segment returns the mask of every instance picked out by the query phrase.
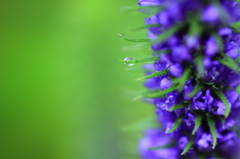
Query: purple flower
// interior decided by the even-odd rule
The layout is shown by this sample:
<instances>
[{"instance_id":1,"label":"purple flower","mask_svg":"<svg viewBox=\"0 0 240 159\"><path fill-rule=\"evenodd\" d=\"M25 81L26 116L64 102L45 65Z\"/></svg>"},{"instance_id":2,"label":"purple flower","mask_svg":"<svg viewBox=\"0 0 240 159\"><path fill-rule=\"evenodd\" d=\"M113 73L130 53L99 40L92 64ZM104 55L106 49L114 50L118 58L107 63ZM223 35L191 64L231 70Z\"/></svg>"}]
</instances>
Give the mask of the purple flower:
<instances>
[{"instance_id":1,"label":"purple flower","mask_svg":"<svg viewBox=\"0 0 240 159\"><path fill-rule=\"evenodd\" d=\"M205 109L208 109L206 108L210 109L213 101L213 98L209 89L207 90L203 92L204 91L199 91L193 99L192 104L192 109L195 110L204 110L209 111Z\"/></svg>"},{"instance_id":2,"label":"purple flower","mask_svg":"<svg viewBox=\"0 0 240 159\"><path fill-rule=\"evenodd\" d=\"M210 5L206 7L202 14L202 20L208 22L213 22L219 19L220 13L219 9L215 6L211 5Z\"/></svg>"},{"instance_id":3,"label":"purple flower","mask_svg":"<svg viewBox=\"0 0 240 159\"><path fill-rule=\"evenodd\" d=\"M139 3L138 4L142 6L151 6L154 5L152 6L156 5L160 5L160 3L161 5L160 0L139 0Z\"/></svg>"},{"instance_id":4,"label":"purple flower","mask_svg":"<svg viewBox=\"0 0 240 159\"><path fill-rule=\"evenodd\" d=\"M175 65L171 65L170 68L170 74L176 77L181 77L183 73L183 67L179 64L173 64Z\"/></svg>"},{"instance_id":5,"label":"purple flower","mask_svg":"<svg viewBox=\"0 0 240 159\"><path fill-rule=\"evenodd\" d=\"M239 56L239 45L238 44L233 42L228 42L230 43L226 43L225 50L226 50L226 54L230 57L233 58L237 58L235 57Z\"/></svg>"},{"instance_id":6,"label":"purple flower","mask_svg":"<svg viewBox=\"0 0 240 159\"><path fill-rule=\"evenodd\" d=\"M172 143L173 142L172 138L164 134L165 133L159 130L151 129L153 130L149 130L145 133L145 137L144 137L140 140L139 147L140 154L143 159L179 159L179 150L175 147L171 147L163 149L154 150L150 150L147 148L151 148L160 146L164 146Z\"/></svg>"},{"instance_id":7,"label":"purple flower","mask_svg":"<svg viewBox=\"0 0 240 159\"><path fill-rule=\"evenodd\" d=\"M206 44L206 48L205 52L207 56L211 57L215 55L217 53L218 49L218 45L216 41L213 37L211 37L207 40Z\"/></svg>"}]
</instances>

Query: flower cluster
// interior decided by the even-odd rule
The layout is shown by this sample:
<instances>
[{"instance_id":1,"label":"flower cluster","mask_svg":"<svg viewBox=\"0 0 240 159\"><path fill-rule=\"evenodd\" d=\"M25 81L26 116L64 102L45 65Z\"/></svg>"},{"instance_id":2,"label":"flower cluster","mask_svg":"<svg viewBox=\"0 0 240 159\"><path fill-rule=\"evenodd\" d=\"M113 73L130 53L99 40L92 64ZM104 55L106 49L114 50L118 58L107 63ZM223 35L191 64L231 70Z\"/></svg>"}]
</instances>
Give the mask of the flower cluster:
<instances>
[{"instance_id":1,"label":"flower cluster","mask_svg":"<svg viewBox=\"0 0 240 159\"><path fill-rule=\"evenodd\" d=\"M139 145L140 153L143 159L196 159L200 158L209 159L238 159L240 147L240 99L239 95L240 85L239 57L240 35L237 24L240 19L240 4L232 0L139 0L140 11L146 13L155 13L150 17L145 19L145 23L149 31L148 37L151 39L153 55L156 60L153 64L145 64L146 74L144 85L150 90L140 96L156 106L156 112L159 122L162 126L162 129L152 129L147 131L145 137L141 140Z\"/></svg>"}]
</instances>

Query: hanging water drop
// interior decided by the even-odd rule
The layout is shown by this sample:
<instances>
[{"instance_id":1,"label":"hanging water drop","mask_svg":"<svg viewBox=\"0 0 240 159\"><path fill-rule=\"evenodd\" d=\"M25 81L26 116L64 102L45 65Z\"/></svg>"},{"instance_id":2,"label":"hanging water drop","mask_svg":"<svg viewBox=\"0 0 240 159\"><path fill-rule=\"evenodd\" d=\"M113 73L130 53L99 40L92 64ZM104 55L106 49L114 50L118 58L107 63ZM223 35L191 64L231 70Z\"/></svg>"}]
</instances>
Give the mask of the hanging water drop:
<instances>
[{"instance_id":1,"label":"hanging water drop","mask_svg":"<svg viewBox=\"0 0 240 159\"><path fill-rule=\"evenodd\" d=\"M135 58L131 57L127 57L123 60L125 65L129 66L133 66L134 64Z\"/></svg>"}]
</instances>

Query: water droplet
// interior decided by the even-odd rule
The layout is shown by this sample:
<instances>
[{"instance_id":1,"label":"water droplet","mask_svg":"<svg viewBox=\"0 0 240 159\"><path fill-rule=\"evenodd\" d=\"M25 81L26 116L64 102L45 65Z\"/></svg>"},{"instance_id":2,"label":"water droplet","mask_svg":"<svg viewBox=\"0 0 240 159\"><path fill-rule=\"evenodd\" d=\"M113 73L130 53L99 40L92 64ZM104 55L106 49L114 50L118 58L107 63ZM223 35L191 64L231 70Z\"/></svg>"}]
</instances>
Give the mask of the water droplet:
<instances>
[{"instance_id":1,"label":"water droplet","mask_svg":"<svg viewBox=\"0 0 240 159\"><path fill-rule=\"evenodd\" d=\"M127 62L134 61L136 59L132 57L126 57L123 61ZM123 63L128 66L133 66L135 64L133 63Z\"/></svg>"},{"instance_id":2,"label":"water droplet","mask_svg":"<svg viewBox=\"0 0 240 159\"><path fill-rule=\"evenodd\" d=\"M123 34L119 34L119 38L122 39L126 38L127 37Z\"/></svg>"}]
</instances>

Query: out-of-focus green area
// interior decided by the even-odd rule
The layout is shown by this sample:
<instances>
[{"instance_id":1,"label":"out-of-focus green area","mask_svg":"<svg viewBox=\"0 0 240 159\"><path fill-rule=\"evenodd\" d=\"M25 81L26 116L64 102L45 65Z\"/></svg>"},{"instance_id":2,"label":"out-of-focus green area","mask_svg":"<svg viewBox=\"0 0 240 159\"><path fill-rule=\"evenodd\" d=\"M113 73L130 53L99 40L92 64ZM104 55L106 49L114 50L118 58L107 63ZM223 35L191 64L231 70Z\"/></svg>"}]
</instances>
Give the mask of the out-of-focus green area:
<instances>
[{"instance_id":1,"label":"out-of-focus green area","mask_svg":"<svg viewBox=\"0 0 240 159\"><path fill-rule=\"evenodd\" d=\"M135 122L153 113L152 107L139 101L132 102L132 98L143 91L142 83L133 80L142 76L142 71L126 71L127 67L120 63L119 59L129 56L140 57L148 52L132 51L123 48L136 45L119 40L118 33L124 33L131 37L145 37L145 32L133 33L126 30L127 27L142 25L145 14L119 13L120 6L137 4L137 0L123 0L119 1L105 0L100 1L80 0L58 0L38 1L26 0L20 1L0 1L0 106L0 159L124 159L136 158L137 144L139 133L122 131L121 127ZM140 64L134 68L141 68Z\"/></svg>"}]
</instances>

